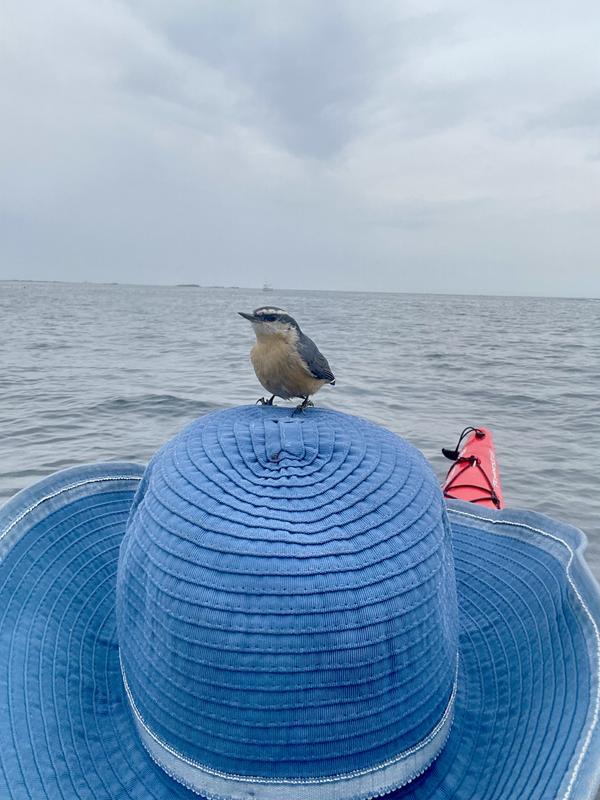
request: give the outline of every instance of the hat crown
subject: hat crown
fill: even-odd
[[[269,787],[276,784],[277,797],[300,797],[303,784],[323,783],[322,798],[331,781],[343,780],[335,798],[371,797],[411,779],[438,754],[449,726],[456,678],[457,630],[455,584],[448,523],[438,482],[420,452],[390,432],[358,418],[319,409],[292,416],[289,409],[244,407],[201,417],[158,452],[149,465],[132,509],[120,555],[117,591],[119,643],[125,685],[140,733],[158,761],[179,780],[206,794],[237,798],[237,780],[255,781],[257,798],[270,797]],[[295,794],[281,793],[293,785]]]

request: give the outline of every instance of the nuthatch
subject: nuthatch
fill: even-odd
[[[272,406],[275,396],[285,399],[298,397],[304,399],[298,409],[303,409],[312,404],[309,397],[317,392],[325,384],[335,385],[335,378],[326,359],[321,353],[313,341],[302,332],[297,322],[284,310],[274,307],[261,307],[251,313],[237,312],[243,317],[251,322],[256,336],[256,343],[252,349],[250,356],[257,378],[262,385],[272,396],[266,401],[263,397],[259,402]]]

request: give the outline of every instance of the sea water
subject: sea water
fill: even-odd
[[[336,387],[325,387],[316,397],[317,404],[370,418],[409,439],[427,455],[441,480],[450,463],[441,456],[441,446],[454,446],[459,432],[466,425],[488,425],[494,434],[506,502],[509,507],[532,509],[582,528],[589,537],[588,561],[600,578],[600,304],[599,300],[260,290],[217,288],[0,282],[0,504],[20,489],[54,471],[77,464],[106,460],[130,460],[145,463],[153,451],[193,418],[219,408],[252,402],[265,393],[255,377],[248,357],[254,338],[250,324],[235,313],[268,304],[287,308],[327,357],[336,377]]]

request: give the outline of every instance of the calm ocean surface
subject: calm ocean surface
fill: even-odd
[[[600,301],[590,300],[307,292],[270,292],[234,289],[0,282],[0,502],[50,472],[79,463],[123,459],[145,462],[155,449],[190,420],[211,410],[254,401],[263,394],[247,357],[254,339],[250,326],[235,313],[268,303],[286,307],[325,353],[336,375],[337,386],[323,388],[316,403],[373,419],[411,440],[427,455],[441,479],[449,463],[439,454],[441,446],[453,446],[463,425],[488,425],[494,433],[507,505],[538,510],[582,528],[589,538],[588,560],[600,578]]]

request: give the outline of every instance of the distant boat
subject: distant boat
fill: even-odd
[[[264,283],[263,286],[263,292],[271,292],[273,291],[273,287],[268,283]]]

